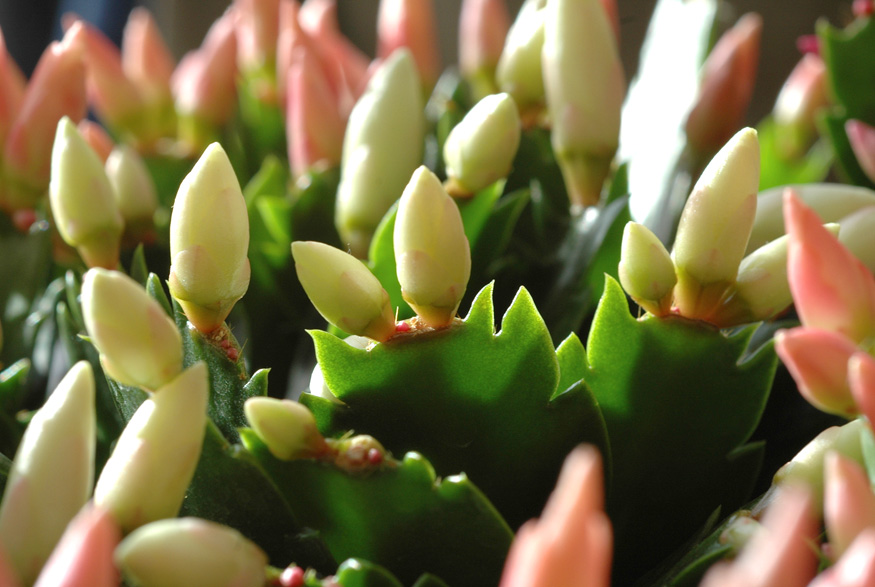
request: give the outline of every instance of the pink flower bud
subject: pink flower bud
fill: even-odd
[[[875,128],[859,120],[851,119],[846,122],[845,128],[850,144],[860,166],[868,177],[875,182]]]
[[[175,61],[161,34],[151,13],[144,7],[135,7],[131,12],[123,32],[121,52],[122,68],[126,75],[135,85],[146,103],[165,102],[172,102],[170,82],[175,66]]]
[[[848,362],[847,371],[849,384],[854,398],[859,409],[871,423],[875,417],[875,359],[867,353],[861,351],[854,354]]]
[[[708,57],[703,67],[700,95],[686,122],[686,132],[689,144],[700,153],[710,154],[718,150],[741,126],[752,95],[759,56],[759,46],[763,21],[758,14],[748,13],[739,20],[736,25],[722,36]]]
[[[88,119],[82,119],[77,125],[77,129],[84,140],[98,156],[104,164],[115,146],[115,144],[113,140],[101,125]]]
[[[534,585],[604,587],[610,585],[612,546],[612,531],[610,522],[603,510],[604,506],[603,474],[601,458],[597,450],[590,446],[582,446],[575,449],[566,459],[555,488],[539,520],[529,521],[519,530],[509,553],[501,580],[500,587],[530,587]]]
[[[4,39],[0,31],[0,144],[3,144],[10,129],[21,108],[25,92],[25,79],[18,67],[7,51]]]
[[[49,183],[52,146],[59,120],[66,115],[76,123],[86,115],[85,66],[83,60],[85,41],[85,31],[80,22],[69,29],[61,42],[53,42],[44,52],[38,63],[25,93],[19,115],[8,134],[3,153],[4,174],[7,180],[4,207],[11,210],[33,207],[45,193]]]
[[[821,223],[820,218],[800,201],[792,190],[788,189],[784,197],[785,224],[790,240],[788,251],[788,278],[798,314],[804,325],[841,333],[857,343],[871,336],[875,329],[875,278]]]
[[[277,42],[279,31],[278,23],[280,0],[235,0],[233,4],[233,10],[236,16],[237,54],[238,67],[243,71],[256,70],[265,67],[272,68],[275,62]]]
[[[861,532],[867,528],[875,528],[875,495],[873,495],[867,475],[857,463],[838,453],[832,452],[826,456],[825,469],[824,517],[830,545],[836,557],[841,556]]]
[[[288,74],[286,127],[289,158],[294,177],[299,177],[318,164],[327,167],[334,167],[340,164],[346,123],[341,117],[335,95],[331,90],[317,55],[309,45],[302,44],[295,51]]]
[[[842,335],[821,329],[803,327],[779,331],[775,336],[776,351],[790,372],[796,382],[800,392],[806,400],[822,411],[852,417],[859,413],[848,385],[848,360],[857,350],[853,342]]]
[[[405,47],[409,49],[417,68],[421,80],[426,89],[432,88],[440,75],[441,67],[435,12],[431,0],[380,0],[377,25],[377,54],[380,59],[386,59],[398,48]]]
[[[118,585],[118,573],[114,560],[114,552],[121,539],[121,533],[108,511],[87,504],[70,523],[37,579],[34,587],[114,587]]]
[[[816,137],[816,113],[830,102],[827,94],[826,67],[820,56],[810,53],[803,56],[784,84],[779,93],[773,110],[773,115],[777,128],[778,149],[785,158],[794,159],[802,156],[808,149]]]
[[[463,0],[459,22],[459,64],[462,75],[469,80],[481,83],[493,93],[497,88],[494,77],[496,68],[502,52],[510,25],[510,18],[505,0]],[[486,95],[485,89],[481,93]]]

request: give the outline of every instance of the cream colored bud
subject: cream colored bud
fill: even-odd
[[[213,143],[205,151],[194,167],[181,184],[174,203],[170,226],[171,271],[168,285],[172,296],[177,299],[191,322],[202,332],[210,332],[221,326],[235,304],[247,291],[250,278],[250,264],[247,256],[249,243],[249,224],[246,206],[239,183],[226,153],[218,143]]]
[[[358,101],[350,114],[343,145],[340,183],[338,187],[335,221],[342,240],[357,257],[365,257],[372,234],[387,211],[400,196],[411,173],[421,163],[424,145],[425,125],[420,82],[413,59],[407,49],[398,49],[378,68],[369,82],[365,92]]]
[[[472,195],[509,174],[520,142],[520,118],[515,102],[507,93],[489,95],[479,101],[451,131],[444,144],[443,155],[451,193],[455,195]]]
[[[124,222],[113,195],[113,190],[99,157],[82,137],[75,125],[68,117],[63,117],[58,124],[51,156],[51,177],[49,187],[50,203],[58,230],[65,242],[77,249],[88,267],[115,268],[118,264],[120,242]]]
[[[83,315],[88,333],[93,343],[101,354],[101,362],[107,374],[121,383],[154,391],[171,381],[182,371],[183,361],[182,340],[176,325],[157,301],[152,298],[137,282],[120,272],[101,269],[91,269],[84,276],[81,296]]]
[[[205,363],[199,361],[142,403],[124,429],[97,482],[94,493],[95,505],[109,510],[125,533],[151,521],[177,516],[200,457],[207,421],[207,403],[209,395],[209,375]]]
[[[27,585],[32,584],[70,521],[88,500],[93,485],[96,429],[95,418],[95,383],[92,368],[86,361],[80,361],[73,366],[29,423],[20,443],[7,479],[0,512],[0,544],[8,561]]]
[[[217,523],[198,518],[186,517],[153,522],[139,528],[126,537],[116,549],[115,559],[125,578],[131,583],[145,587],[189,587],[195,585],[208,585],[218,587],[262,587],[265,583],[265,568],[268,562],[266,554],[255,544],[234,529]]]
[[[367,337],[380,341],[386,340],[395,333],[394,314],[389,301],[389,297],[377,278],[356,258],[338,249],[322,243],[309,241],[297,241],[292,243],[291,248],[298,277],[309,298],[321,315],[329,322],[348,333]]]
[[[623,288],[642,308],[656,315],[662,315],[670,311],[671,294],[677,278],[672,260],[666,248],[652,232],[643,225],[630,221],[625,227],[621,247],[621,258],[618,268],[618,275]]]
[[[438,328],[450,324],[455,316],[466,289],[471,270],[470,248],[457,205],[445,191],[437,177],[424,166],[415,171],[400,200],[394,230],[394,244],[397,272],[403,298],[428,325]]]
[[[106,161],[105,167],[106,173],[113,188],[113,192],[120,211],[127,224],[133,224],[146,222],[151,223],[154,214],[158,207],[158,198],[155,185],[142,159],[133,148],[128,145],[120,145],[113,149]]]
[[[244,404],[245,415],[251,426],[276,458],[285,460],[316,457],[327,449],[326,441],[319,432],[313,415],[303,404],[287,399],[282,400],[268,397],[250,397]]]
[[[503,51],[497,65],[496,80],[500,89],[513,97],[521,111],[543,107],[544,97],[544,84],[542,74],[542,50],[544,42],[544,29],[546,0],[525,0],[507,35]]]

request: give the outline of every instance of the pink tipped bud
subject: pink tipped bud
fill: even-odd
[[[677,281],[674,265],[668,252],[659,240],[646,226],[633,222],[628,222],[624,230],[621,247],[621,256],[618,268],[618,275],[623,288],[642,308],[656,315],[666,315],[670,309],[672,290]]]
[[[0,31],[0,145],[4,142],[11,126],[18,115],[24,98],[25,90],[25,80],[23,75],[16,64],[7,51],[4,39]]]
[[[34,587],[73,587],[77,586],[104,587],[114,587],[118,585],[118,573],[114,560],[114,552],[121,539],[121,533],[108,511],[88,505],[71,521],[58,544],[42,570]]]
[[[19,115],[9,132],[3,151],[4,174],[8,182],[4,207],[14,209],[33,207],[45,193],[49,183],[52,146],[59,121],[63,116],[67,116],[76,123],[86,115],[85,66],[83,60],[85,41],[85,31],[80,22],[68,29],[61,42],[53,42],[44,52],[38,63],[26,90]]]
[[[405,47],[409,49],[417,68],[422,83],[428,89],[432,88],[439,77],[441,68],[435,12],[431,0],[381,0],[379,6],[377,28],[378,47],[377,54],[379,58],[386,59],[398,48]]]
[[[175,60],[165,42],[152,15],[146,8],[136,7],[131,11],[123,33],[121,53],[122,67],[126,75],[135,85],[146,103],[172,101],[170,82],[175,66]]]
[[[279,0],[235,0],[233,6],[236,17],[237,51],[237,60],[239,68],[243,71],[256,70],[265,67],[271,68],[275,62],[277,42],[279,31],[278,25],[280,4]]]
[[[867,475],[856,462],[835,452],[831,452],[826,456],[825,469],[824,517],[830,544],[836,557],[841,556],[860,533],[868,527],[875,528],[875,497],[872,493]]]
[[[802,156],[808,149],[816,137],[816,116],[819,110],[828,105],[829,99],[827,94],[826,67],[822,59],[815,54],[805,54],[791,73],[778,95],[773,111],[773,115],[778,131],[778,149],[786,159],[794,159]]]
[[[758,14],[750,13],[743,16],[736,25],[722,36],[708,57],[703,67],[700,95],[686,122],[686,133],[690,145],[701,153],[714,153],[742,126],[744,117],[752,96],[759,56],[759,47],[762,28],[762,19]]]
[[[104,164],[115,146],[115,144],[113,140],[101,125],[88,119],[82,119],[77,125],[77,129],[84,140],[98,156]]]
[[[865,266],[848,251],[821,223],[821,219],[798,199],[793,191],[788,188],[784,197],[785,224],[790,240],[788,252],[788,278],[798,314],[804,325],[840,333],[859,343],[875,332],[875,279]]]
[[[505,42],[510,25],[510,18],[505,0],[463,0],[461,8],[459,24],[459,64],[462,75],[470,81],[483,85],[484,89],[481,93],[493,93],[496,88],[494,76]]]
[[[247,420],[275,457],[282,460],[291,460],[305,458],[314,458],[327,451],[328,447],[324,438],[319,432],[315,418],[308,408],[296,401],[286,399],[282,400],[268,397],[251,397],[244,403],[244,409]]]
[[[800,392],[806,400],[822,411],[853,417],[858,411],[849,387],[847,377],[849,359],[857,350],[855,345],[844,336],[828,331],[811,328],[795,328],[790,330],[779,331],[775,337],[776,351],[790,372],[796,382]]]
[[[529,587],[535,585],[567,586],[576,585],[607,587],[610,583],[612,548],[612,531],[610,522],[603,510],[604,504],[603,475],[601,459],[597,450],[590,446],[582,446],[575,449],[566,459],[555,488],[539,520],[527,522],[519,531],[511,548],[500,583],[500,587]]]
[[[859,120],[851,119],[846,122],[845,128],[850,144],[860,166],[868,177],[875,182],[875,128]]]
[[[341,117],[338,105],[314,51],[306,45],[301,45],[295,51],[288,75],[288,93],[286,129],[290,163],[294,177],[300,177],[315,166],[334,167],[340,164],[345,128],[345,122]]]

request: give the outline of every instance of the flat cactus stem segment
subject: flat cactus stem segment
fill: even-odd
[[[332,393],[345,404],[333,404],[306,393],[301,401],[313,411],[323,435],[338,436],[349,430],[376,437],[395,455],[414,450],[428,456],[440,476],[463,471],[487,494],[512,527],[540,514],[565,457],[578,443],[589,442],[606,452],[604,423],[590,392],[581,381],[568,382],[560,376],[560,363],[548,331],[527,291],[521,289],[502,320],[501,329],[496,335],[490,285],[480,291],[463,323],[422,334],[399,336],[370,350],[354,349],[333,335],[320,331],[310,331],[325,381]]]

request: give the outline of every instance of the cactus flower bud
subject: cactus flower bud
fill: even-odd
[[[24,76],[8,52],[2,32],[0,30],[0,145],[3,145],[11,126],[19,113],[24,98],[26,83]]]
[[[781,88],[773,110],[773,117],[777,126],[778,150],[785,159],[796,159],[805,154],[817,135],[816,116],[819,110],[829,104],[827,89],[826,67],[821,57],[811,53],[803,56]]]
[[[735,280],[740,262],[744,256],[756,209],[760,159],[756,131],[748,128],[740,131],[718,152],[707,166],[694,187],[681,215],[672,254],[678,276],[678,283],[675,289],[675,304],[682,315],[689,318],[707,319],[722,296],[727,286]]]
[[[153,227],[153,217],[158,207],[158,197],[154,182],[143,160],[133,148],[127,145],[120,145],[111,152],[105,163],[105,170],[111,185],[118,207],[128,229],[134,227],[138,229],[149,228]]]
[[[850,358],[847,365],[848,382],[857,407],[870,423],[875,415],[875,358],[863,351],[857,351]]]
[[[350,115],[344,140],[340,183],[338,188],[335,221],[342,239],[356,256],[365,256],[373,232],[389,208],[400,196],[411,174],[422,161],[425,127],[420,85],[412,57],[406,49],[399,49],[378,68],[368,84],[368,88],[356,104]]]
[[[143,402],[123,430],[111,455],[97,481],[94,493],[94,501],[97,506],[110,510],[123,531],[128,532],[146,523],[177,515],[195,470],[201,452],[207,420],[206,410],[209,393],[209,375],[205,363],[199,362],[190,367]]]
[[[630,221],[625,227],[621,247],[621,258],[618,268],[618,276],[625,291],[644,309],[656,315],[666,315],[670,309],[672,291],[677,279],[673,263],[668,252],[656,236],[643,225]]]
[[[484,96],[496,92],[495,72],[504,47],[510,25],[510,18],[505,0],[463,0],[459,20],[459,67],[461,73],[473,87],[475,96]]]
[[[395,334],[395,321],[388,294],[382,287],[378,279],[356,258],[338,249],[322,243],[307,241],[292,242],[291,248],[298,277],[309,298],[321,315],[329,322],[348,333],[367,337],[382,342]]]
[[[125,538],[115,551],[115,558],[125,578],[134,584],[147,586],[158,585],[165,587],[188,587],[192,585],[208,585],[218,587],[260,587],[265,585],[265,568],[268,562],[266,554],[256,545],[234,529],[214,522],[191,517],[153,522],[138,529]]]
[[[138,6],[131,10],[123,32],[121,52],[122,68],[128,78],[135,84],[144,100],[148,104],[172,103],[170,83],[175,65],[175,61],[161,34],[160,30],[148,9]]]
[[[89,336],[100,353],[102,365],[107,374],[121,383],[154,391],[170,382],[182,371],[183,363],[182,340],[176,325],[163,309],[137,282],[120,272],[101,269],[92,269],[85,274],[81,294],[83,315]]]
[[[78,132],[98,156],[101,161],[105,164],[110,154],[115,147],[115,143],[104,128],[99,124],[88,119],[83,119],[77,125]]]
[[[836,558],[842,555],[861,532],[867,528],[875,528],[875,496],[872,492],[868,477],[860,465],[836,452],[826,454],[825,467],[824,520],[832,552]]]
[[[277,41],[279,33],[279,0],[234,0],[233,6],[236,18],[237,54],[238,67],[243,72],[248,72],[271,66],[275,63]]]
[[[50,201],[58,231],[66,242],[77,249],[89,267],[115,268],[118,264],[120,242],[124,222],[115,200],[112,188],[99,157],[85,141],[69,118],[63,117],[58,124],[51,160],[51,180],[49,188]]]
[[[405,47],[409,50],[416,65],[420,79],[428,92],[434,86],[441,72],[440,54],[437,37],[436,15],[431,0],[380,0],[377,19],[378,57],[385,60],[397,49]]]
[[[544,43],[544,30],[547,0],[526,0],[522,5],[518,14],[507,34],[505,45],[497,65],[496,80],[499,88],[513,97],[517,104],[524,119],[528,119],[539,114],[544,105],[544,84],[542,72],[542,51]]]
[[[41,571],[35,587],[81,586],[98,587],[116,587],[118,583],[118,573],[113,558],[114,551],[121,539],[120,531],[108,511],[86,505],[69,524],[61,539]]]
[[[32,584],[69,522],[88,500],[93,483],[96,427],[94,374],[89,363],[81,361],[74,365],[30,422],[21,440],[7,479],[0,512],[0,542],[8,560],[26,585]]]
[[[515,102],[507,93],[489,95],[479,101],[451,131],[444,144],[443,154],[448,178],[447,189],[451,194],[461,196],[472,195],[509,174],[520,142],[520,119]]]
[[[415,171],[400,200],[394,230],[394,246],[398,277],[403,298],[428,325],[437,328],[449,325],[455,316],[467,285],[471,269],[470,249],[457,205],[445,191],[437,177],[424,166]]]
[[[859,120],[852,119],[845,122],[845,130],[850,144],[860,166],[864,172],[871,181],[875,181],[875,128]]]
[[[305,406],[295,401],[286,399],[282,400],[268,397],[251,397],[244,403],[244,409],[247,420],[275,457],[282,460],[290,460],[316,457],[328,449],[325,440],[318,430],[314,416]]]
[[[599,0],[551,0],[547,3],[543,50],[543,71],[546,100],[552,125],[551,141],[572,205],[591,206],[598,203],[603,183],[608,175],[619,141],[620,115],[625,89],[625,79],[616,41],[608,15]]]
[[[190,321],[202,332],[210,332],[221,326],[235,304],[247,291],[250,278],[250,265],[247,256],[249,241],[249,224],[245,201],[235,173],[225,152],[218,143],[210,145],[181,184],[174,203],[170,225],[171,270],[168,285],[172,296],[177,299]]]

